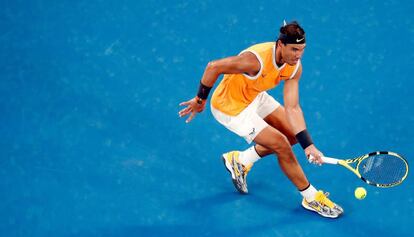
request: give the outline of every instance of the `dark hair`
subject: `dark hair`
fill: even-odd
[[[301,27],[297,21],[293,21],[281,27],[280,30],[279,36],[277,40],[281,40],[282,44],[293,43],[305,43],[305,32],[302,27]],[[302,40],[296,41],[299,39],[304,39]]]

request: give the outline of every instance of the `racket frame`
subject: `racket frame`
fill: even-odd
[[[407,177],[409,168],[407,160],[405,159],[400,155],[394,152],[388,151],[376,151],[365,155],[351,159],[345,159],[347,160],[328,157],[324,157],[326,156],[321,157],[323,163],[329,164],[340,165],[346,168],[355,174],[355,175],[368,184],[378,187],[386,188],[395,186],[401,184],[406,178]],[[361,161],[369,157],[379,155],[381,154],[386,154],[394,156],[399,158],[404,161],[407,170],[404,176],[397,182],[396,182],[389,184],[379,184],[371,182],[363,177],[361,175],[358,170],[359,166],[361,163]],[[356,168],[354,168],[349,164],[354,164],[352,163],[357,163]]]

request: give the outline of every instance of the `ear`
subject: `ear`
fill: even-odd
[[[280,39],[279,41],[278,39],[277,43],[277,47],[281,48],[283,45],[283,44]]]

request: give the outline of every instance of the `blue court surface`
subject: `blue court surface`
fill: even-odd
[[[246,149],[249,145],[215,121],[208,109],[188,124],[178,117],[179,103],[195,96],[205,65],[211,60],[234,55],[252,44],[275,40],[283,20],[298,20],[307,32],[307,45],[303,60],[303,73],[300,87],[301,103],[308,127],[318,148],[329,156],[348,158],[377,150],[390,150],[400,153],[413,164],[414,108],[412,70],[414,66],[414,1],[219,1],[211,0],[85,1],[29,1],[15,0],[0,2],[0,201],[0,236],[285,236],[411,236],[414,216],[414,178],[411,173],[402,185],[388,189],[370,187],[342,168],[328,165],[318,167],[308,163],[300,147],[295,146],[294,150],[308,177],[316,187],[330,192],[330,197],[345,208],[344,217],[335,220],[323,218],[302,208],[300,195],[280,170],[275,156],[269,156],[255,164],[248,177],[249,195],[238,195],[219,157],[226,151]],[[362,201],[354,199],[353,192],[358,185],[368,189],[368,196]],[[283,84],[269,93],[281,102]]]

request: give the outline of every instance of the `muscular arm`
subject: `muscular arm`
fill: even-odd
[[[287,119],[289,123],[294,134],[296,134],[306,129],[306,126],[304,118],[299,102],[299,80],[302,73],[302,67],[300,67],[294,78],[290,79],[285,82],[283,94],[284,94],[284,104],[285,106]]]
[[[246,73],[251,75],[255,75],[259,72],[261,67],[260,63],[254,54],[249,52],[246,52],[240,55],[226,58],[210,62],[207,66],[202,77],[201,82],[203,86],[212,87],[216,81],[218,77],[222,74],[231,74]],[[179,111],[179,116],[181,117],[191,114],[186,121],[188,123],[192,120],[195,115],[203,111],[205,107],[206,100],[201,100],[201,104],[197,96],[196,97],[185,102],[180,103],[180,106],[185,106],[187,107]]]
[[[254,54],[248,52],[243,53],[243,54],[213,61],[208,63],[204,72],[203,76],[201,80],[202,84],[209,87],[213,87],[213,86],[217,79],[221,74],[232,74],[245,73],[253,75],[258,73],[260,69],[260,63]]]
[[[284,89],[284,98],[286,114],[287,119],[289,123],[294,134],[297,134],[302,131],[306,129],[306,124],[304,118],[303,113],[299,104],[299,81],[302,71],[302,67],[300,67],[295,77],[285,82]],[[323,154],[316,148],[314,144],[312,144],[305,148],[305,154],[307,158],[312,157],[312,162],[318,164],[322,164],[323,162],[321,158]]]

